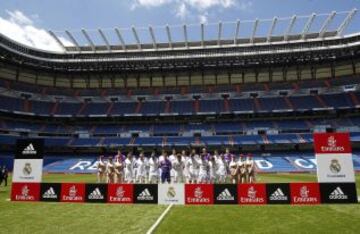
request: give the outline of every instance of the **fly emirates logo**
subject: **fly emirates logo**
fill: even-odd
[[[210,201],[210,199],[206,197],[203,197],[203,193],[204,193],[201,188],[202,187],[197,187],[194,191],[194,196],[192,197],[188,197],[187,200],[189,203],[209,203]]]
[[[240,200],[241,198],[241,203],[262,203],[264,202],[264,198],[260,197],[257,197],[256,194],[257,192],[255,188],[253,187],[255,186],[251,186],[250,188],[249,186],[247,193],[247,197],[241,197]]]
[[[342,146],[337,146],[337,142],[334,136],[330,136],[329,138],[328,136],[327,142],[327,146],[321,146],[321,151],[324,152],[341,152],[345,151],[345,148]]]
[[[300,189],[300,193],[299,191],[300,196],[294,196],[294,202],[297,203],[307,203],[318,202],[318,198],[309,195],[310,192],[307,186],[302,186]]]
[[[64,195],[63,198],[64,201],[82,201],[82,196],[78,196],[77,193],[78,192],[75,186],[71,186],[69,189],[68,195]]]

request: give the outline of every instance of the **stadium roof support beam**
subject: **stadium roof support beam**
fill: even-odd
[[[356,14],[357,10],[356,8],[355,8],[351,10],[338,28],[337,31],[337,35],[341,36],[351,21],[354,15]]]
[[[93,51],[95,51],[95,46],[93,42],[88,34],[85,29],[82,29],[81,31],[84,36],[90,45]]]
[[[71,41],[75,46],[78,52],[79,50],[80,52],[80,48],[78,43],[71,33],[67,30],[65,30],[65,32]]]
[[[153,48],[156,49],[157,49],[157,44],[154,32],[152,26],[149,26],[149,30],[152,40],[153,44]]]
[[[115,28],[115,31],[118,38],[121,43],[122,48],[125,52],[126,50],[126,45],[121,33],[119,29],[117,28]]]
[[[315,12],[314,14],[313,12],[309,17],[307,22],[306,23],[302,32],[302,39],[305,39],[306,35],[309,31],[311,27],[312,23],[313,23],[316,16]]]
[[[336,11],[332,11],[330,15],[327,18],[323,24],[319,32],[319,36],[322,37],[324,37],[326,31],[328,27],[334,18],[336,14]]]
[[[188,42],[187,27],[185,23],[183,26],[183,30],[184,36],[185,46],[188,48],[189,47]]]
[[[296,15],[293,15],[291,19],[288,27],[285,33],[284,38],[287,42],[287,39],[288,41],[289,35],[291,32],[296,21],[297,17]]]
[[[201,23],[201,46],[204,47],[205,46],[204,41],[204,23]]]
[[[55,33],[50,30],[48,32],[50,36],[54,39],[63,50],[66,51],[66,49],[64,45],[61,41],[56,35]]]
[[[267,41],[270,42],[272,34],[276,25],[278,18],[276,17],[274,17],[272,21],[272,23],[269,30],[267,37]]]
[[[133,25],[132,27],[132,31],[137,44],[138,49],[141,50],[141,47],[140,40],[135,27]]]
[[[237,43],[237,41],[240,29],[240,22],[241,21],[237,20],[236,25],[234,37],[234,45],[238,44]]]
[[[109,52],[110,50],[111,52],[111,48],[109,43],[105,35],[101,29],[98,29],[98,31],[102,38]]]
[[[254,43],[254,40],[256,33],[259,22],[259,19],[256,19],[254,22],[254,24],[251,37],[250,40],[251,43]]]
[[[217,43],[219,47],[221,44],[222,30],[222,22],[220,21],[218,25],[218,42]]]
[[[172,40],[170,28],[167,24],[166,26],[166,30],[169,44],[170,49],[171,48],[173,48]]]

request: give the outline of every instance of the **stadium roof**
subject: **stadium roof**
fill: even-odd
[[[48,30],[49,33],[63,49],[63,53],[67,53],[122,52],[130,52],[192,49],[233,47],[235,46],[260,43],[271,44],[275,42],[283,42],[290,41],[299,42],[313,39],[332,38],[338,38],[343,36],[343,32],[349,24],[358,10],[355,8],[351,10],[338,12],[334,11],[329,13],[321,14],[313,14],[302,16],[294,15],[290,17],[285,17],[281,18],[276,16],[271,19],[261,19],[227,22],[174,25],[140,27],[118,28],[69,30],[60,31]],[[68,38],[72,44],[71,46],[66,46],[61,39]],[[269,27],[265,34],[259,33],[259,27]],[[315,27],[315,23],[319,26]]]

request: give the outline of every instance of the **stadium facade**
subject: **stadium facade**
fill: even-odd
[[[118,39],[119,44],[111,44],[102,29],[97,30],[103,43],[96,44],[85,29],[80,31],[86,40],[84,45],[80,44],[69,31],[65,31],[71,42],[71,46],[65,46],[53,31],[48,31],[64,51],[60,52],[45,51],[20,44],[0,34],[0,147],[3,152],[11,152],[17,138],[44,138],[47,153],[81,152],[95,154],[104,148],[113,150],[140,147],[144,149],[204,147],[221,150],[228,147],[235,151],[266,153],[271,152],[298,152],[312,149],[312,132],[350,131],[353,147],[358,150],[360,138],[360,94],[359,90],[360,64],[360,34],[343,35],[344,30],[355,13],[356,9],[350,11],[336,30],[327,30],[336,12],[332,12],[325,19],[319,31],[313,33],[309,30],[316,15],[310,15],[301,33],[291,33],[297,16],[289,17],[289,25],[283,35],[272,35],[277,21],[275,17],[266,36],[258,37],[256,31],[260,20],[255,20],[250,38],[238,38],[241,21],[234,23],[234,35],[232,39],[222,37],[222,22],[217,25],[216,39],[208,40],[204,39],[205,25],[199,25],[200,41],[188,40],[187,24],[180,27],[184,41],[173,41],[171,33],[173,29],[168,26],[164,27],[167,42],[157,42],[153,27],[149,26],[150,43],[142,43],[135,27],[130,28],[136,43],[126,44],[120,30],[115,28],[114,32]]]

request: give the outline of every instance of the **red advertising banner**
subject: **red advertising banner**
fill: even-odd
[[[213,204],[213,185],[211,184],[186,184],[185,187],[185,204],[200,204],[202,205]]]
[[[85,194],[85,184],[73,183],[63,183],[61,187],[61,196],[60,201],[63,202],[84,202]]]
[[[133,184],[109,184],[108,187],[108,193],[107,202],[110,203],[133,203],[133,193],[134,188]]]
[[[291,183],[290,186],[291,200],[291,204],[320,204],[321,201],[320,196],[320,191],[319,184],[317,183]]]
[[[241,204],[265,204],[267,203],[266,190],[266,185],[264,184],[239,184],[238,187],[238,203]]]
[[[347,153],[352,153],[350,141],[350,137],[349,133],[314,133],[313,138],[314,137],[315,154],[325,154],[340,153],[342,154]]]
[[[40,193],[40,183],[12,183],[12,187],[11,198],[12,201],[39,201]]]

